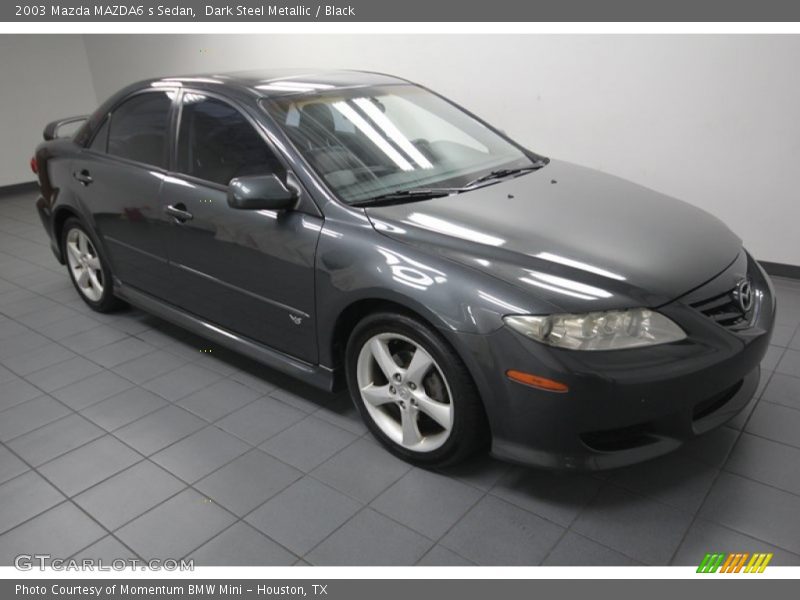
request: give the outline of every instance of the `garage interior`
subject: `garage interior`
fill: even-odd
[[[56,35],[0,37],[0,123],[5,134],[0,149],[0,565],[13,565],[16,555],[35,553],[64,558],[187,558],[206,565],[696,565],[707,552],[773,552],[773,565],[800,565],[800,241],[797,233],[800,145],[800,83],[794,63],[800,51],[798,36],[347,36]],[[778,300],[777,323],[756,396],[736,419],[663,458],[627,468],[595,473],[556,473],[505,464],[485,456],[444,472],[422,471],[392,457],[371,438],[346,394],[325,394],[133,308],[107,315],[92,312],[78,297],[65,270],[54,257],[34,206],[37,193],[27,163],[47,121],[89,112],[122,85],[150,76],[279,67],[363,68],[408,77],[456,100],[538,152],[606,171],[688,201],[720,217],[771,270]]]

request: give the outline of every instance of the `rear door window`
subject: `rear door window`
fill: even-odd
[[[112,112],[108,140],[108,153],[122,158],[160,167],[166,167],[168,126],[171,101],[167,93],[158,91],[137,94],[120,105]]]

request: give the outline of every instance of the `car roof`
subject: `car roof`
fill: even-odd
[[[382,85],[407,84],[408,80],[385,74],[365,71],[351,70],[285,69],[273,69],[269,70],[253,70],[223,73],[163,77],[144,81],[139,85],[168,85],[176,83],[211,89],[220,85],[264,97],[279,96],[329,90]]]

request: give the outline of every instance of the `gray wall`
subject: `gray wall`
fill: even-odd
[[[513,35],[398,35],[124,36],[84,35],[91,78],[100,100],[131,80],[155,75],[268,67],[335,67],[379,70],[411,78],[443,92],[539,152],[605,170],[691,202],[717,215],[738,233],[759,259],[800,265],[800,201],[800,68],[800,35],[757,36]]]
[[[42,131],[47,121],[88,112],[96,106],[96,98],[88,67],[88,62],[82,37],[75,35],[0,35],[0,146],[0,186],[10,185],[36,180],[28,165],[35,146],[42,141]]]

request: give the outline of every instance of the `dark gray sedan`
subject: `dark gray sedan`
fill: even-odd
[[[67,120],[50,123],[32,164],[40,178],[39,211],[58,260],[65,264],[80,295],[96,311],[110,311],[125,301],[329,391],[345,384],[372,433],[394,454],[424,467],[452,464],[487,446],[497,457],[554,468],[609,468],[658,456],[734,417],[754,395],[773,324],[776,304],[768,277],[725,224],[697,208],[618,178],[533,153],[449,100],[402,79],[374,73],[302,71],[160,78],[131,85],[109,99],[70,137],[58,137]]]

